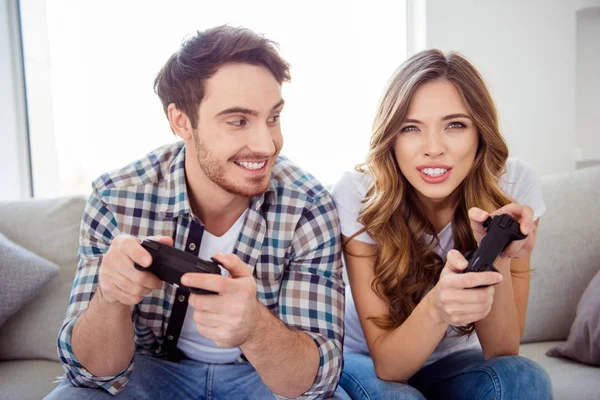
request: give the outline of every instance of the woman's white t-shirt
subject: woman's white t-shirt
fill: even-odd
[[[345,173],[339,181],[332,187],[332,196],[336,205],[343,235],[349,238],[364,227],[357,219],[363,200],[370,185],[370,179],[367,175],[357,171],[350,171]],[[508,158],[506,165],[506,173],[501,177],[499,185],[503,192],[517,203],[530,206],[534,212],[534,220],[538,219],[545,212],[546,208],[542,198],[541,181],[531,166],[523,161],[513,158]],[[369,354],[368,348],[355,306],[350,285],[346,289],[345,329],[344,351],[358,353]],[[430,364],[451,353],[470,348],[481,348],[476,335],[465,337],[458,337],[454,330],[449,327],[447,333],[428,360],[425,365]],[[438,232],[439,242],[435,250],[444,260],[448,251],[454,248],[451,223]],[[354,239],[371,244],[376,243],[365,231]]]

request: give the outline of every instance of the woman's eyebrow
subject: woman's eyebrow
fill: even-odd
[[[456,113],[452,114],[449,114],[442,118],[444,121],[456,118],[464,118],[471,119],[471,117],[465,114],[461,113]]]

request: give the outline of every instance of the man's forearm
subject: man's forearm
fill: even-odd
[[[78,361],[91,373],[96,376],[110,376],[119,373],[129,365],[135,350],[133,325],[131,319],[131,314],[129,306],[118,303],[108,303],[103,299],[101,291],[98,287],[88,308],[77,320],[73,329],[71,342],[73,351]]]
[[[261,322],[252,336],[246,343],[240,346],[244,354],[251,364],[255,367],[264,383],[275,393],[281,396],[291,398],[300,396],[313,386],[319,366],[320,358],[318,349],[314,341],[305,333],[289,329],[284,323],[277,318],[265,307],[261,306]]]

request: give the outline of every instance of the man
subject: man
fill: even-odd
[[[340,253],[340,230],[334,205],[327,191],[316,180],[283,157],[278,157],[283,141],[278,120],[284,104],[281,94],[281,83],[289,80],[289,65],[279,56],[274,43],[246,29],[223,26],[200,32],[186,42],[167,62],[156,78],[155,87],[173,131],[182,141],[158,149],[123,169],[103,175],[93,183],[93,192],[85,208],[81,226],[79,267],[73,286],[69,308],[58,338],[58,350],[67,378],[48,398],[101,398],[120,393],[127,398],[248,398],[255,399],[279,397],[318,398],[333,396],[341,372],[344,300]],[[214,256],[223,266],[222,275],[191,273],[182,276],[182,284],[215,292],[219,295],[191,294],[182,288],[166,284],[149,272],[135,270],[134,262],[144,267],[151,265],[151,256],[139,243],[147,236],[207,260]]]

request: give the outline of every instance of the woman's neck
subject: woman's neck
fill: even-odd
[[[425,217],[429,219],[433,226],[437,235],[452,221],[457,204],[458,197],[457,193],[453,193],[449,196],[443,199],[433,199],[427,198],[418,193],[418,197],[424,209]]]

